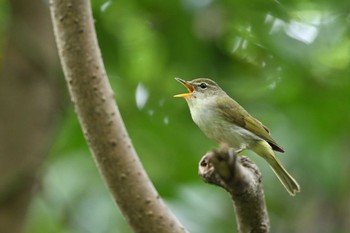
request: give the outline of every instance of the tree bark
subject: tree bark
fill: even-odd
[[[48,7],[43,1],[16,0],[10,2],[11,15],[8,36],[1,69],[0,86],[0,233],[13,233],[22,232],[26,217],[27,210],[34,190],[38,185],[40,167],[53,139],[56,123],[63,110],[59,108],[60,103],[59,86],[57,82],[58,61]]]
[[[69,91],[84,134],[99,170],[126,219],[134,232],[148,232],[152,233],[186,232],[162,201],[143,168],[128,135],[115,101],[114,94],[108,81],[98,45],[89,1],[85,0],[51,0],[51,14],[59,53]]]
[[[236,214],[236,220],[239,233],[264,233],[269,232],[270,227],[268,213],[266,208],[262,183],[261,174],[257,166],[245,156],[236,156],[241,151],[235,151],[223,145],[219,150],[214,150],[207,153],[201,160],[199,164],[199,174],[205,182],[216,185],[223,188],[230,193],[233,201]]]

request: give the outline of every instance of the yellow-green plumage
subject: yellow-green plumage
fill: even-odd
[[[266,160],[269,164],[281,182],[290,194],[293,195],[300,191],[300,187],[291,175],[287,172],[273,152],[273,150],[284,152],[284,151],[271,136],[267,127],[250,115],[247,111],[231,98],[213,81],[209,79],[196,79],[189,82],[179,79],[177,79],[189,89],[191,93],[175,96],[185,98],[189,106],[192,118],[201,130],[205,133],[207,137],[219,143],[225,143],[236,149],[245,148],[252,150]]]

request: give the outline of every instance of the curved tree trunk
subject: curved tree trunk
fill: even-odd
[[[85,136],[98,168],[109,188],[115,200],[132,229],[136,232],[151,233],[182,233],[186,231],[169,210],[159,196],[153,185],[145,172],[128,135],[117,106],[112,89],[108,81],[98,45],[92,17],[90,2],[86,0],[51,0],[51,12],[57,45],[66,80],[75,109]]]

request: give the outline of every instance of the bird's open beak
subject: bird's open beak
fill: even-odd
[[[193,85],[186,81],[182,79],[176,77],[175,79],[182,84],[188,89],[189,93],[186,93],[174,95],[174,97],[191,97],[194,91],[194,89]]]

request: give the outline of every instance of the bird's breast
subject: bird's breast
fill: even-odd
[[[190,106],[190,110],[191,114],[193,120],[197,125],[204,133],[207,137],[219,143],[225,143],[234,148],[240,149],[243,145],[249,148],[252,143],[260,139],[256,135],[245,129],[231,122],[229,122],[225,119],[220,114],[210,102],[202,104],[197,104]]]

